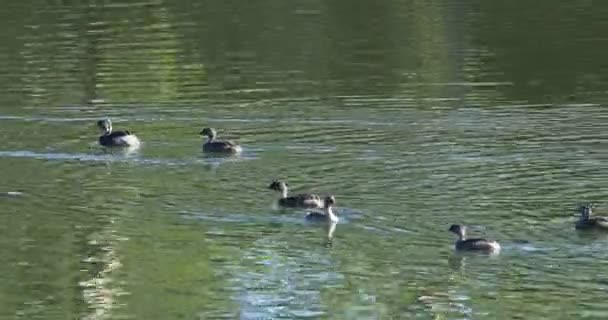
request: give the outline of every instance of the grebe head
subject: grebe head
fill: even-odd
[[[112,125],[110,119],[105,119],[97,121],[97,126],[101,133],[104,134],[110,134],[112,130]]]
[[[214,128],[205,128],[200,132],[200,136],[201,135],[209,137],[209,139],[212,139],[216,137],[217,133]]]
[[[466,228],[467,227],[456,224],[454,224],[450,226],[451,227],[447,230],[454,233],[460,237],[464,237],[466,232]]]
[[[324,204],[326,208],[329,208],[335,206],[336,202],[335,197],[333,196],[327,196],[324,200]]]
[[[268,187],[269,189],[281,192],[287,188],[288,186],[288,184],[282,181],[278,180],[274,180]]]
[[[581,214],[581,218],[585,220],[587,220],[592,213],[592,205],[590,204],[586,205],[581,205],[579,208]]]

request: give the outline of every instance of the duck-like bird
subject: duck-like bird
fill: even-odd
[[[592,205],[583,205],[579,208],[581,215],[575,226],[576,229],[583,230],[608,230],[608,217],[597,216],[595,217],[591,217],[592,213]]]
[[[276,180],[269,185],[269,189],[281,192],[281,197],[278,201],[279,206],[283,207],[294,208],[323,208],[323,203],[322,198],[315,194],[309,194],[305,193],[299,194],[292,196],[288,196],[288,184],[282,181]]]
[[[324,200],[324,208],[323,213],[315,212],[310,212],[306,215],[306,219],[310,221],[325,221],[329,223],[338,223],[339,219],[336,213],[332,209],[336,203],[335,196],[327,196]]]
[[[492,252],[496,252],[500,250],[500,246],[498,242],[481,238],[466,239],[466,227],[456,224],[452,224],[448,230],[454,233],[458,236],[458,239],[455,243],[455,249],[458,251],[473,251]]]
[[[138,147],[140,144],[140,140],[134,134],[127,130],[123,131],[112,131],[112,124],[110,119],[106,119],[97,121],[97,126],[101,132],[101,136],[99,138],[99,144],[106,147]]]
[[[218,141],[214,139],[217,137],[217,132],[212,128],[204,128],[200,133],[200,135],[209,137],[208,139],[203,145],[203,152],[221,153],[225,153],[232,154],[241,153],[242,149],[239,145],[231,141]]]

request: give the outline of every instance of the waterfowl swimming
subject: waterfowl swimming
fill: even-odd
[[[291,196],[287,196],[288,192],[288,184],[282,181],[276,180],[270,184],[269,189],[281,192],[281,197],[278,201],[279,206],[283,207],[298,208],[323,208],[323,202],[319,196],[314,194],[308,194],[304,193]]]
[[[466,227],[457,224],[453,224],[449,229],[449,231],[454,233],[459,237],[455,244],[455,249],[458,251],[475,251],[492,252],[500,250],[500,245],[496,241],[480,238],[466,239]]]
[[[229,153],[240,153],[242,149],[239,145],[231,141],[216,141],[217,133],[213,128],[203,128],[199,135],[207,136],[208,140],[203,144],[203,151],[206,152]]]
[[[106,147],[136,147],[140,145],[140,141],[135,135],[128,131],[112,131],[112,124],[110,119],[105,119],[97,121],[97,126],[101,132],[101,136],[99,138],[99,144]]]
[[[595,217],[590,217],[592,213],[592,205],[583,205],[579,208],[581,215],[575,226],[577,229],[588,230],[590,229],[603,230],[608,230],[608,217],[603,217],[599,216]]]
[[[306,215],[306,219],[310,221],[326,221],[330,223],[337,223],[339,219],[337,215],[333,212],[332,207],[335,205],[336,201],[334,196],[327,196],[324,200],[324,213],[316,212],[310,212]]]

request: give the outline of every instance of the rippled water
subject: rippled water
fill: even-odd
[[[606,214],[608,139],[606,40],[608,4],[585,2],[498,3],[485,1],[348,1],[268,1],[263,4],[238,1],[174,1],[12,2],[0,10],[0,138],[0,253],[0,319],[278,319],[301,318],[328,319],[605,319],[608,315],[607,235],[574,232],[575,205],[592,201]],[[285,179],[294,190],[336,195],[341,218],[329,247],[325,226],[305,222],[303,210],[276,210],[277,194],[266,188],[273,179]],[[499,256],[453,255],[453,236],[446,230],[452,222],[469,225],[470,233],[499,240],[504,248]],[[143,141],[142,149],[131,152],[106,151],[97,146],[96,120],[111,116],[115,128],[133,130]],[[203,156],[198,132],[204,125],[218,129],[221,137],[238,141],[245,150],[239,157]]]

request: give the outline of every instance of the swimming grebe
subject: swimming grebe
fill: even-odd
[[[483,239],[482,238],[466,239],[466,227],[461,225],[453,224],[449,229],[449,231],[454,233],[459,237],[455,244],[455,249],[458,251],[475,251],[494,252],[500,250],[500,245],[495,241]]]
[[[279,206],[283,207],[298,208],[323,208],[323,204],[321,199],[318,195],[305,193],[292,196],[287,196],[288,192],[288,184],[282,181],[276,180],[270,184],[269,189],[281,192],[282,196],[278,201]]]
[[[608,217],[603,217],[599,216],[595,217],[590,217],[592,213],[592,205],[583,205],[579,208],[581,215],[575,226],[576,229],[585,230],[595,229],[596,230],[608,230]]]
[[[337,223],[339,220],[337,214],[333,211],[332,207],[336,204],[335,196],[327,196],[324,200],[324,213],[314,212],[310,212],[306,215],[306,219],[310,221],[326,221],[332,223]]]
[[[110,119],[105,119],[97,121],[97,126],[101,132],[102,135],[99,138],[99,144],[106,147],[136,147],[140,145],[140,141],[135,135],[128,131],[112,131],[112,124]]]
[[[216,131],[212,128],[203,128],[199,135],[207,136],[208,140],[203,144],[203,151],[206,152],[229,153],[234,154],[239,153],[243,150],[239,145],[231,141],[214,141],[217,136]]]

